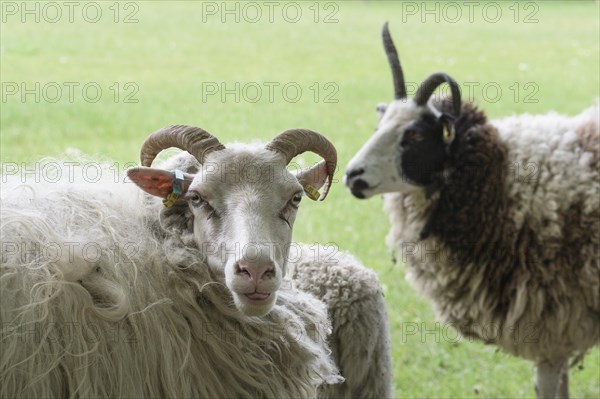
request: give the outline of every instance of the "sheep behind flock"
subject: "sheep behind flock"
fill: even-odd
[[[389,212],[392,228],[387,238],[389,246],[407,265],[407,280],[432,302],[440,318],[464,334],[498,346],[510,353],[534,361],[537,367],[536,392],[542,398],[567,397],[569,359],[579,359],[600,340],[600,164],[599,109],[597,104],[572,118],[556,114],[514,116],[492,121],[473,105],[461,101],[458,84],[446,73],[435,73],[425,80],[412,99],[408,99],[400,62],[386,24],[383,30],[383,41],[394,79],[395,101],[378,107],[380,118],[376,131],[349,163],[344,182],[356,197],[365,198],[384,193],[385,208]],[[443,98],[431,95],[443,83],[449,84],[451,96]]]
[[[22,184],[16,178],[3,185],[1,219],[2,262],[0,272],[1,315],[0,392],[2,397],[316,397],[322,384],[321,394],[352,387],[350,368],[344,383],[326,342],[331,331],[327,305],[334,318],[351,312],[334,313],[336,307],[351,309],[353,303],[337,301],[334,294],[345,290],[344,284],[330,287],[302,265],[307,264],[325,270],[345,267],[361,272],[368,290],[353,295],[364,303],[383,306],[376,277],[347,255],[338,254],[328,262],[315,258],[312,251],[303,246],[293,259],[290,253],[291,232],[304,184],[316,189],[325,184],[323,199],[330,185],[335,163],[335,149],[323,136],[306,130],[286,131],[265,146],[236,144],[226,148],[200,128],[176,126],[152,134],[142,147],[142,166],[129,171],[130,179],[153,196],[142,193],[136,185],[113,181],[113,172],[103,168],[103,179],[94,184],[61,180],[52,184]],[[366,363],[353,365],[371,390],[390,396],[391,385],[385,307],[366,317],[370,324],[351,326],[371,337],[366,349],[370,354],[383,350],[382,359],[388,360],[383,371]],[[148,168],[160,150],[173,146],[185,149],[195,157],[178,156],[166,162],[180,165],[185,172]],[[312,168],[294,175],[285,168],[293,156],[310,149],[326,159]],[[295,274],[306,282],[311,278],[326,303],[295,287],[295,281],[284,280],[288,255]],[[346,354],[364,343],[334,341],[334,352]],[[345,320],[334,320],[340,335],[347,337]],[[339,356],[340,369],[351,364]],[[372,378],[375,372],[388,378]],[[165,197],[166,209],[159,197]]]

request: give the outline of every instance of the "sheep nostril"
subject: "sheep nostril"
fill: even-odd
[[[272,267],[265,271],[261,277],[262,278],[271,278],[275,276],[275,269]]]
[[[356,176],[360,175],[364,173],[364,168],[360,168],[356,169],[348,171],[346,175],[347,179],[350,179]]]
[[[249,277],[251,277],[251,275],[249,271],[244,267],[240,267],[240,263],[236,263],[235,268],[235,274],[244,274],[248,276]]]
[[[234,271],[236,275],[241,276],[245,276],[251,279],[256,283],[263,279],[270,279],[275,277],[277,273],[275,268],[272,262],[252,263],[241,261],[243,262],[236,263]]]

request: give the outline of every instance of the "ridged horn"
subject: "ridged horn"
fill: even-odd
[[[388,26],[388,21],[383,25],[382,36],[383,44],[392,73],[394,84],[394,99],[403,99],[407,97],[405,82],[403,73],[396,48],[390,34]]]
[[[142,166],[151,166],[152,162],[161,151],[169,148],[174,147],[187,151],[197,159],[202,164],[206,155],[214,151],[223,150],[225,147],[220,143],[218,139],[203,129],[198,127],[183,125],[173,125],[161,129],[148,136],[142,145],[140,157]]]
[[[327,167],[328,178],[323,190],[320,200],[324,200],[328,193],[332,183],[337,164],[337,151],[331,142],[321,134],[307,129],[291,129],[283,132],[270,141],[266,146],[267,149],[278,152],[284,155],[287,165],[296,156],[305,152],[310,151],[320,156],[325,160]]]
[[[437,72],[429,76],[421,85],[418,89],[414,97],[414,100],[417,105],[422,106],[426,104],[433,93],[441,84],[446,83],[450,86],[452,96],[453,112],[455,118],[459,116],[461,107],[461,96],[459,87],[456,81],[451,77],[445,73],[441,72]]]

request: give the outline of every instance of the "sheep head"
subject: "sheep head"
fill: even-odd
[[[442,173],[446,157],[454,139],[454,123],[460,114],[461,100],[458,84],[449,76],[442,72],[434,73],[423,82],[412,99],[407,99],[403,73],[395,46],[392,40],[386,22],[382,32],[383,43],[393,75],[395,100],[388,104],[378,104],[379,122],[376,131],[353,158],[348,165],[344,181],[354,196],[362,199],[386,192],[407,192],[417,188],[430,186],[434,181],[436,175]],[[451,106],[444,110],[438,109],[436,102],[431,97],[436,88],[446,82],[451,88]]]
[[[234,144],[225,148],[216,138],[200,128],[188,126],[171,126],[155,132],[146,139],[141,151],[142,166],[128,170],[128,177],[147,193],[163,198],[169,204],[174,201],[189,211],[193,220],[194,239],[204,255],[206,263],[221,276],[231,293],[236,307],[245,314],[253,316],[266,315],[274,306],[286,267],[296,213],[305,192],[309,186],[314,199],[314,192],[325,185],[320,199],[324,199],[330,187],[337,160],[335,148],[324,136],[310,130],[296,129],[283,132],[266,145]],[[191,153],[198,160],[198,171],[194,174],[159,169],[150,167],[159,152],[170,147],[177,147]],[[288,171],[288,165],[292,158],[306,151],[313,151],[325,160],[312,167],[298,172]]]

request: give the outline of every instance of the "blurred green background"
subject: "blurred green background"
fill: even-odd
[[[146,135],[168,124],[197,124],[220,138],[221,142],[267,140],[286,128],[305,127],[322,132],[337,145],[341,170],[374,130],[376,103],[393,99],[392,81],[380,40],[380,27],[387,20],[399,51],[411,95],[418,83],[431,73],[442,69],[463,85],[463,97],[474,99],[493,118],[524,112],[543,113],[554,110],[572,115],[591,105],[599,95],[599,6],[597,1],[407,2],[392,1],[284,2],[101,1],[95,2],[1,2],[1,162],[31,164],[42,156],[60,156],[72,147],[100,159],[114,160],[121,172],[138,158],[139,147]],[[379,198],[364,202],[353,199],[341,185],[341,172],[327,202],[305,204],[295,227],[295,241],[331,243],[354,254],[378,273],[384,286],[391,324],[396,394],[398,398],[533,397],[533,365],[481,344],[458,338],[453,330],[437,323],[429,305],[404,280],[404,266],[393,264],[384,240],[389,226]],[[594,349],[571,375],[571,397],[600,398],[600,350]]]

